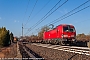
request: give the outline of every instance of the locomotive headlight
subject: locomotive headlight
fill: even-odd
[[[68,37],[68,35],[63,35],[64,37]]]
[[[74,37],[74,35],[71,35],[71,37]]]
[[[61,37],[63,38],[63,36],[64,38],[63,33]]]
[[[75,39],[72,39],[72,41],[75,41]]]

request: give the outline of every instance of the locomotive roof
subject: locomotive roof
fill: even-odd
[[[66,25],[74,26],[71,24],[61,24],[52,29],[48,30],[49,31],[50,31],[57,28],[57,27],[62,26],[68,26]]]
[[[71,24],[61,24],[55,27],[57,27],[62,25],[63,26],[68,26],[66,25],[74,26]]]

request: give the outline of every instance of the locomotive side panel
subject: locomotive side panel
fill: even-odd
[[[58,39],[62,39],[63,30],[61,29],[63,29],[62,26],[63,25],[61,25],[57,27],[57,37]]]
[[[48,40],[49,38],[49,32],[47,31],[48,32],[44,32],[43,37],[44,40]]]
[[[54,29],[50,31],[49,30],[50,39],[55,39],[57,36],[56,28]]]

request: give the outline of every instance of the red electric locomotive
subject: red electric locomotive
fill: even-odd
[[[74,26],[72,25],[66,24],[62,24],[60,25],[59,25],[55,28],[51,30],[44,32],[43,36],[44,42],[53,43],[58,44],[58,43],[62,45],[70,43],[68,44],[73,43],[75,43],[76,31]]]

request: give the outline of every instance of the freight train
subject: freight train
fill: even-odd
[[[41,40],[33,40],[29,42],[35,42],[44,43],[57,44],[61,45],[72,44],[76,42],[76,31],[74,26],[69,24],[61,24],[52,29],[47,31],[44,31],[43,35],[43,39]]]
[[[69,24],[61,24],[59,25],[55,28],[51,30],[47,31],[46,30],[43,34],[43,42],[45,43],[49,43],[58,44],[62,45],[75,43],[76,39],[76,31],[74,26]]]

